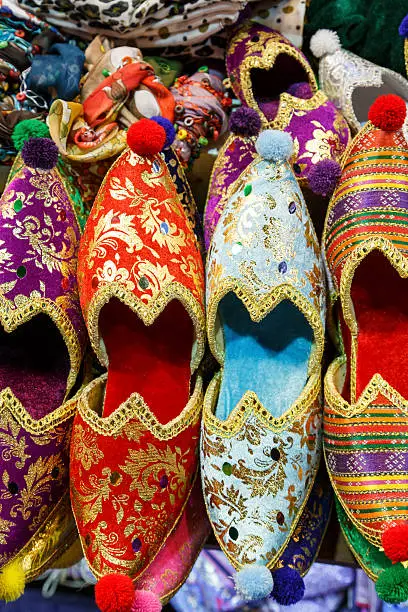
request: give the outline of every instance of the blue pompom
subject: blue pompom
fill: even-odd
[[[161,126],[163,127],[166,133],[166,142],[165,140],[164,148],[170,147],[174,140],[176,135],[174,127],[171,121],[161,116],[154,116],[150,118]]]
[[[408,38],[408,15],[406,15],[400,24],[399,28],[399,32],[400,36],[404,38]]]
[[[265,159],[276,162],[281,161],[288,160],[292,154],[293,150],[293,142],[290,134],[277,130],[264,130],[258,137],[256,143],[256,149],[259,155]]]
[[[295,569],[288,567],[284,567],[273,572],[273,582],[274,584],[272,592],[272,596],[278,604],[285,606],[293,605],[303,599],[305,588],[303,579]]]
[[[271,572],[267,567],[260,565],[249,565],[244,567],[234,575],[234,579],[237,593],[246,601],[257,601],[266,598],[271,594],[274,584]]]

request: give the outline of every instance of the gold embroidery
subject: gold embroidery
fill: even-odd
[[[315,338],[315,344],[310,362],[310,372],[319,371],[324,348],[324,329],[319,314],[299,291],[290,285],[285,284],[275,287],[267,295],[260,297],[255,295],[236,279],[229,277],[218,281],[215,290],[210,292],[210,297],[207,307],[207,334],[211,351],[221,365],[224,360],[224,355],[217,342],[216,329],[216,321],[218,304],[226,294],[233,291],[245,306],[253,321],[258,322],[268,315],[277,305],[285,299],[290,300],[304,315],[314,332]]]
[[[261,119],[263,127],[283,130],[288,124],[294,110],[309,111],[317,108],[327,101],[327,97],[322,91],[318,91],[316,80],[312,69],[307,61],[298,50],[282,41],[273,40],[269,43],[261,40],[257,43],[251,43],[251,55],[244,58],[239,67],[240,75],[240,81],[246,104],[257,111]],[[277,56],[282,54],[291,56],[300,64],[307,74],[309,83],[314,95],[309,99],[302,99],[296,98],[286,93],[281,94],[278,111],[274,120],[269,121],[261,110],[255,98],[252,88],[251,71],[256,68],[268,70],[274,67]],[[237,42],[234,38],[229,49]]]
[[[105,350],[101,345],[99,335],[99,314],[102,308],[112,297],[116,297],[133,310],[146,325],[151,325],[172,299],[178,299],[186,309],[193,321],[196,333],[196,349],[192,359],[192,371],[196,369],[200,363],[204,353],[205,343],[205,321],[203,311],[199,303],[185,286],[176,281],[168,284],[157,295],[153,296],[148,304],[143,303],[140,299],[125,289],[121,283],[114,282],[101,288],[94,296],[89,305],[87,316],[87,326],[92,346],[100,362],[107,368],[108,360]]]
[[[141,222],[141,227],[145,230],[146,234],[152,234],[152,241],[157,243],[159,247],[166,246],[170,253],[179,254],[180,248],[186,246],[186,233],[174,223],[170,223],[167,218],[159,218],[163,213],[162,206],[168,211],[170,210],[175,213],[180,214],[178,199],[175,206],[173,198],[169,198],[160,202],[156,199],[150,198],[143,201],[141,208],[141,212],[138,216]]]
[[[299,418],[310,411],[312,404],[319,398],[320,388],[320,372],[311,376],[299,397],[285,413],[279,418],[274,417],[262,404],[255,393],[250,391],[246,392],[240,401],[231,412],[227,419],[223,421],[217,418],[214,413],[214,405],[221,382],[222,371],[214,376],[205,394],[203,410],[203,420],[205,427],[210,433],[218,435],[224,438],[233,438],[244,425],[250,414],[254,414],[259,421],[269,430],[278,433],[282,432],[295,418]]]
[[[29,465],[27,473],[24,476],[26,486],[19,491],[19,499],[10,512],[10,516],[15,519],[19,512],[26,522],[33,511],[33,519],[30,523],[29,527],[30,531],[35,531],[42,523],[49,511],[46,506],[41,507],[42,497],[43,493],[50,493],[52,484],[56,480],[51,477],[52,469],[58,465],[61,469],[63,461],[61,457],[58,453],[47,458],[40,457],[33,463]],[[1,494],[1,499],[11,499],[12,495],[7,489],[10,478],[7,470],[4,470],[2,476],[3,483],[7,490]],[[43,512],[44,516],[39,515],[39,507]],[[63,470],[58,474],[60,479]]]
[[[104,457],[102,452],[97,445],[96,436],[89,430],[86,432],[80,423],[75,428],[75,433],[72,442],[73,446],[75,449],[75,456],[77,460],[81,462],[83,468],[88,471],[94,465],[98,464]]]
[[[2,449],[1,457],[5,462],[12,460],[12,458],[17,459],[15,462],[15,467],[19,469],[24,468],[26,460],[31,457],[25,453],[27,446],[24,436],[19,439],[17,439],[20,432],[20,427],[16,421],[11,417],[10,413],[6,412],[5,419],[1,419],[0,442]]]
[[[194,392],[182,412],[176,418],[164,425],[160,423],[148,407],[141,396],[137,393],[132,394],[128,400],[120,405],[112,414],[105,418],[98,416],[91,407],[90,396],[106,384],[107,375],[106,374],[91,382],[84,390],[79,400],[78,412],[85,422],[98,434],[113,436],[124,429],[130,419],[137,418],[143,427],[152,432],[155,437],[160,440],[170,440],[199,419],[202,407],[202,377],[197,374]]]
[[[32,580],[36,578],[58,559],[73,543],[78,536],[74,519],[71,512],[69,493],[67,493],[56,505],[51,511],[47,519],[39,528],[32,538],[14,558],[15,560],[20,561],[25,573],[26,580]]]
[[[184,467],[185,457],[181,454],[181,450],[177,447],[174,453],[168,445],[165,450],[154,447],[152,444],[148,444],[147,448],[140,451],[130,449],[129,454],[125,461],[125,465],[119,467],[132,478],[132,482],[130,486],[130,492],[137,490],[140,497],[143,501],[151,500],[157,491],[157,484],[149,485],[149,480],[151,476],[157,474],[158,469],[166,469],[166,473],[169,478],[168,485],[169,495],[171,504],[175,504],[175,492],[178,492],[178,498],[182,500],[185,495],[187,483],[187,475]],[[184,454],[189,455],[189,449]]]
[[[96,258],[102,258],[106,257],[107,253],[105,246],[108,246],[118,251],[119,247],[119,241],[123,242],[127,245],[126,252],[131,253],[142,249],[144,245],[133,224],[134,216],[123,213],[118,213],[111,209],[107,214],[100,217],[95,227],[93,237],[89,244],[87,259],[89,270],[93,267]]]
[[[76,396],[49,414],[40,419],[33,419],[13,393],[9,387],[0,392],[0,420],[2,428],[7,428],[7,424],[9,420],[9,416],[7,412],[29,433],[35,436],[42,435],[60,424],[73,417],[75,413],[78,399],[81,391],[76,394]]]
[[[103,502],[109,500],[111,493],[111,487],[119,486],[123,478],[119,477],[116,481],[111,479],[112,473],[110,467],[104,467],[101,473],[102,475],[99,479],[96,474],[90,474],[89,479],[89,487],[82,482],[80,484],[80,488],[72,487],[71,494],[72,494],[73,504],[77,514],[80,514],[83,525],[95,521],[97,517],[102,511]]]
[[[0,503],[0,544],[6,545],[7,543],[7,537],[10,531],[11,527],[13,527],[16,525],[13,522],[8,520],[1,517],[2,506]]]

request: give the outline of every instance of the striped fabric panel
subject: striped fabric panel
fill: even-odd
[[[337,493],[360,526],[380,531],[385,520],[408,519],[408,416],[390,404],[384,403],[380,405],[372,405],[364,412],[352,417],[343,417],[326,405],[324,423],[324,441],[326,460]]]
[[[389,135],[385,137],[375,129],[365,135],[352,149],[343,169],[341,180],[332,198],[330,221],[326,235],[326,250],[328,263],[332,271],[339,277],[343,266],[352,249],[370,236],[378,235],[390,238],[400,250],[408,251],[408,211],[404,208],[398,209],[398,194],[408,194],[408,147],[401,134]],[[397,193],[397,204],[391,210],[382,205],[380,193],[385,191]],[[364,192],[366,207],[358,210],[353,199]],[[341,215],[336,215],[336,208],[341,209]],[[367,209],[367,198],[371,200]]]

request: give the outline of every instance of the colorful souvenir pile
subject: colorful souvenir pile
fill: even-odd
[[[300,51],[305,13],[319,14],[319,3],[291,0],[143,2],[26,1],[20,6],[8,0],[0,4],[0,154],[3,179],[0,218],[0,600],[13,601],[48,568],[66,568],[83,558],[95,579],[95,601],[101,612],[159,612],[186,580],[206,540],[217,544],[234,569],[234,588],[240,601],[257,602],[269,597],[280,607],[300,602],[306,590],[303,579],[317,557],[325,534],[337,524],[358,563],[375,583],[378,597],[391,604],[408,601],[408,379],[404,354],[408,333],[408,82],[404,74],[354,53],[341,25],[332,30],[308,27],[313,35]],[[408,56],[408,3],[393,33],[393,45]],[[208,193],[205,208],[196,189],[200,180]],[[328,526],[332,505],[338,517]]]

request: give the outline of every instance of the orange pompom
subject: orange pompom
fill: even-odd
[[[122,574],[110,574],[101,578],[95,586],[95,600],[98,607],[102,612],[130,612],[135,594],[135,589],[132,581],[130,577]]]
[[[390,132],[395,131],[401,128],[405,120],[406,114],[406,104],[402,98],[394,94],[385,95],[379,96],[369,109],[368,118],[377,128]]]
[[[382,534],[382,545],[387,556],[393,563],[408,561],[408,522],[404,521],[399,521],[389,526]]]
[[[135,153],[142,156],[147,155],[153,155],[159,153],[164,148],[166,141],[166,132],[164,128],[153,120],[143,118],[131,125],[127,133],[127,143],[130,149]]]

